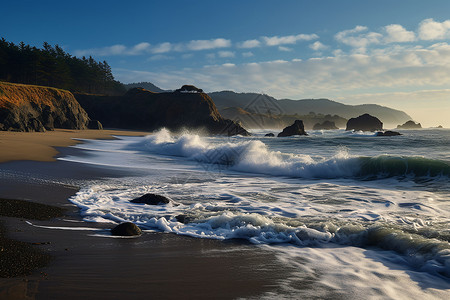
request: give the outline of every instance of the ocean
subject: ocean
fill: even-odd
[[[209,137],[190,132],[173,133],[163,129],[145,137],[118,137],[114,140],[87,140],[73,147],[80,150],[72,152],[59,160],[123,169],[128,176],[84,183],[83,188],[69,200],[80,208],[83,219],[88,222],[122,223],[126,221],[136,223],[145,231],[166,233],[221,240],[239,239],[276,254],[280,264],[285,264],[292,274],[271,294],[262,297],[319,297],[333,290],[339,290],[347,299],[376,298],[413,299],[450,298],[450,130],[440,129],[402,130],[402,136],[378,137],[373,133],[338,130],[326,131],[308,131],[309,135],[280,138],[263,136],[270,130],[253,130],[251,137]],[[153,206],[128,202],[146,193],[161,194],[173,200],[170,204]]]

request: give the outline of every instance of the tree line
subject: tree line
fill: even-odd
[[[126,90],[123,84],[115,80],[110,67],[106,61],[100,62],[95,61],[91,56],[88,58],[84,57],[80,58],[73,56],[66,52],[58,45],[52,46],[45,41],[42,48],[33,47],[22,42],[16,45],[1,38],[0,43],[0,81],[55,87],[81,93],[103,94],[114,95],[123,94]]]

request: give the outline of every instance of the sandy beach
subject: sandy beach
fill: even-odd
[[[115,298],[154,299],[182,297],[201,299],[230,299],[244,297],[256,297],[276,289],[283,277],[290,275],[272,253],[242,242],[233,241],[223,242],[206,239],[197,239],[162,233],[145,233],[139,238],[113,238],[104,236],[113,225],[82,222],[78,208],[66,199],[78,191],[77,180],[99,180],[103,178],[124,176],[123,171],[54,160],[59,151],[75,151],[69,148],[60,148],[78,143],[71,138],[110,138],[114,135],[145,135],[141,132],[56,130],[52,132],[35,133],[0,132],[0,199],[16,199],[56,206],[65,209],[63,217],[42,221],[4,216],[0,217],[8,238],[28,243],[52,257],[46,267],[35,269],[30,275],[11,278],[0,278],[0,299],[79,299],[83,297],[90,299],[111,299]],[[53,227],[68,228],[73,230],[57,229]]]
[[[3,162],[23,160],[44,161],[54,161],[58,152],[54,147],[67,147],[81,142],[75,139],[112,139],[114,135],[141,136],[149,134],[148,132],[144,132],[117,130],[83,130],[55,129],[54,131],[40,132],[16,132],[0,131],[0,163]]]

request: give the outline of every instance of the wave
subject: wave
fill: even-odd
[[[239,211],[238,207],[231,208],[219,203],[215,205],[208,202],[198,202],[194,204],[172,203],[155,206],[129,203],[130,200],[139,188],[128,190],[121,187],[117,190],[108,186],[95,186],[88,189],[82,189],[69,200],[79,207],[84,220],[92,222],[111,222],[115,223],[132,222],[144,229],[154,230],[200,238],[206,238],[222,240],[237,239],[247,240],[254,244],[290,244],[302,247],[306,246],[315,247],[331,243],[341,245],[347,245],[365,248],[374,247],[386,250],[394,251],[402,255],[403,262],[408,264],[419,270],[434,274],[450,277],[450,246],[446,233],[429,238],[426,232],[408,232],[402,227],[393,223],[382,222],[368,223],[355,220],[343,220],[324,218],[311,219],[307,217],[298,219],[284,218],[274,215]]]
[[[450,176],[450,165],[442,161],[420,157],[410,157],[382,155],[374,157],[366,157],[352,156],[344,149],[339,150],[334,156],[327,158],[313,158],[309,155],[286,153],[270,150],[266,144],[259,140],[235,139],[231,142],[219,143],[209,143],[206,139],[194,134],[186,133],[178,137],[174,136],[166,129],[162,129],[154,134],[147,136],[144,140],[131,145],[131,149],[164,155],[185,157],[202,165],[208,170],[213,170],[214,166],[220,169],[228,168],[235,171],[268,175],[307,178],[382,178],[398,176],[427,177]]]
[[[383,155],[375,157],[360,157],[360,169],[359,174],[363,176],[369,176],[374,175],[386,177],[401,176],[429,177],[444,176],[450,176],[450,165],[447,163],[442,161],[420,157],[414,157],[394,156]]]

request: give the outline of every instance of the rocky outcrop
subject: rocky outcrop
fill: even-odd
[[[106,96],[79,94],[75,94],[75,97],[92,118],[100,121],[104,127],[118,128],[140,130],[156,130],[160,128],[165,127],[171,130],[192,129],[204,130],[211,134],[234,135],[239,134],[245,136],[249,134],[239,123],[229,120],[224,119],[218,112],[214,103],[208,95],[202,92],[188,93],[175,92],[161,93],[154,93],[141,88],[133,88],[122,96]]]
[[[376,136],[397,136],[402,135],[401,133],[394,131],[387,131],[383,132],[381,131],[376,133]]]
[[[203,93],[203,90],[198,88],[193,85],[184,85],[179,89],[175,90],[175,92],[193,93]]]
[[[147,193],[140,197],[139,197],[129,201],[132,203],[137,203],[151,205],[155,205],[166,204],[170,203],[170,199],[164,196],[150,193]]]
[[[365,131],[379,131],[383,129],[383,123],[377,118],[368,114],[364,114],[356,118],[351,118],[347,123],[346,130]]]
[[[294,124],[285,128],[284,128],[282,132],[278,134],[278,137],[284,137],[296,135],[307,135],[307,134],[304,129],[304,126],[302,120],[295,120]]]
[[[137,236],[142,234],[142,230],[136,225],[133,223],[129,222],[125,222],[118,225],[112,229],[111,230],[111,234],[115,236]]]
[[[38,131],[53,130],[54,128],[75,129],[86,129],[89,121],[87,113],[79,104],[71,93],[67,91],[54,88],[10,83],[0,82],[0,130],[13,131]]]
[[[401,125],[399,125],[398,124],[397,129],[421,129],[422,127],[420,123],[415,123],[414,121],[410,120]]]
[[[313,126],[313,130],[335,130],[340,128],[336,127],[335,123],[331,121],[325,121],[322,123],[318,123]]]
[[[266,136],[264,137],[275,137],[274,133],[268,133],[264,135]]]

